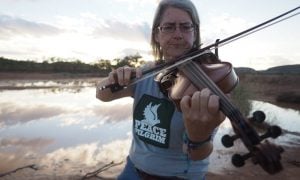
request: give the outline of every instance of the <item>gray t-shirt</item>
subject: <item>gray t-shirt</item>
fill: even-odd
[[[160,92],[157,82],[155,82],[153,77],[150,77],[136,84],[134,93],[133,124],[133,137],[129,157],[137,168],[148,173],[163,176],[176,176],[191,179],[200,179],[206,173],[209,163],[208,158],[198,161],[194,161],[189,159],[188,155],[184,153],[182,149],[183,141],[183,135],[185,130],[181,113],[176,109],[173,103]]]

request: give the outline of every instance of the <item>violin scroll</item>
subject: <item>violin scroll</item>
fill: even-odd
[[[259,164],[264,170],[270,174],[274,174],[281,171],[283,168],[280,161],[281,159],[281,154],[285,150],[281,147],[271,143],[267,140],[263,142],[262,141],[270,137],[274,139],[278,137],[282,134],[282,130],[279,126],[273,125],[275,126],[264,126],[267,130],[265,134],[258,136],[259,143],[257,143],[249,148],[249,152],[243,155],[237,154],[233,155],[231,160],[233,165],[237,167],[242,167],[247,159],[251,158],[254,164]],[[228,135],[224,135],[221,140],[223,145],[228,148],[233,146],[235,139],[242,138],[238,133],[232,136]],[[248,118],[248,122],[259,123],[263,123],[266,117],[264,111],[255,111],[252,117]]]
[[[251,154],[250,152],[244,155],[236,154],[235,153],[232,157],[232,164],[237,167],[241,167],[245,165],[245,161],[250,158],[251,158],[253,163],[255,164],[259,164],[264,170],[270,174],[274,174],[281,171],[283,168],[281,162],[280,163],[281,157],[281,153],[285,150],[279,146],[269,143],[269,141],[265,142],[257,145],[254,151]]]

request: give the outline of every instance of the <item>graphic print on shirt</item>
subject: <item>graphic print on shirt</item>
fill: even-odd
[[[141,140],[149,144],[160,147],[165,148],[169,148],[170,128],[171,121],[175,108],[173,103],[166,99],[161,99],[148,95],[143,95],[139,102],[137,104],[135,108],[133,116],[134,120],[134,129],[135,133],[139,138]]]

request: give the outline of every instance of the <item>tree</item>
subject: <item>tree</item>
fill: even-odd
[[[98,60],[98,62],[96,64],[97,67],[102,70],[111,70],[112,67],[111,62],[110,60],[100,59],[102,60]]]

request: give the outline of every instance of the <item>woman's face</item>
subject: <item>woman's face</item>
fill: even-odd
[[[195,40],[195,32],[193,26],[192,20],[188,13],[184,11],[177,8],[170,7],[165,10],[163,14],[159,29],[156,34],[155,39],[160,45],[162,49],[163,55],[165,60],[169,61],[182,55],[189,51],[192,47]],[[174,33],[170,28],[174,30],[174,26],[176,26]]]

